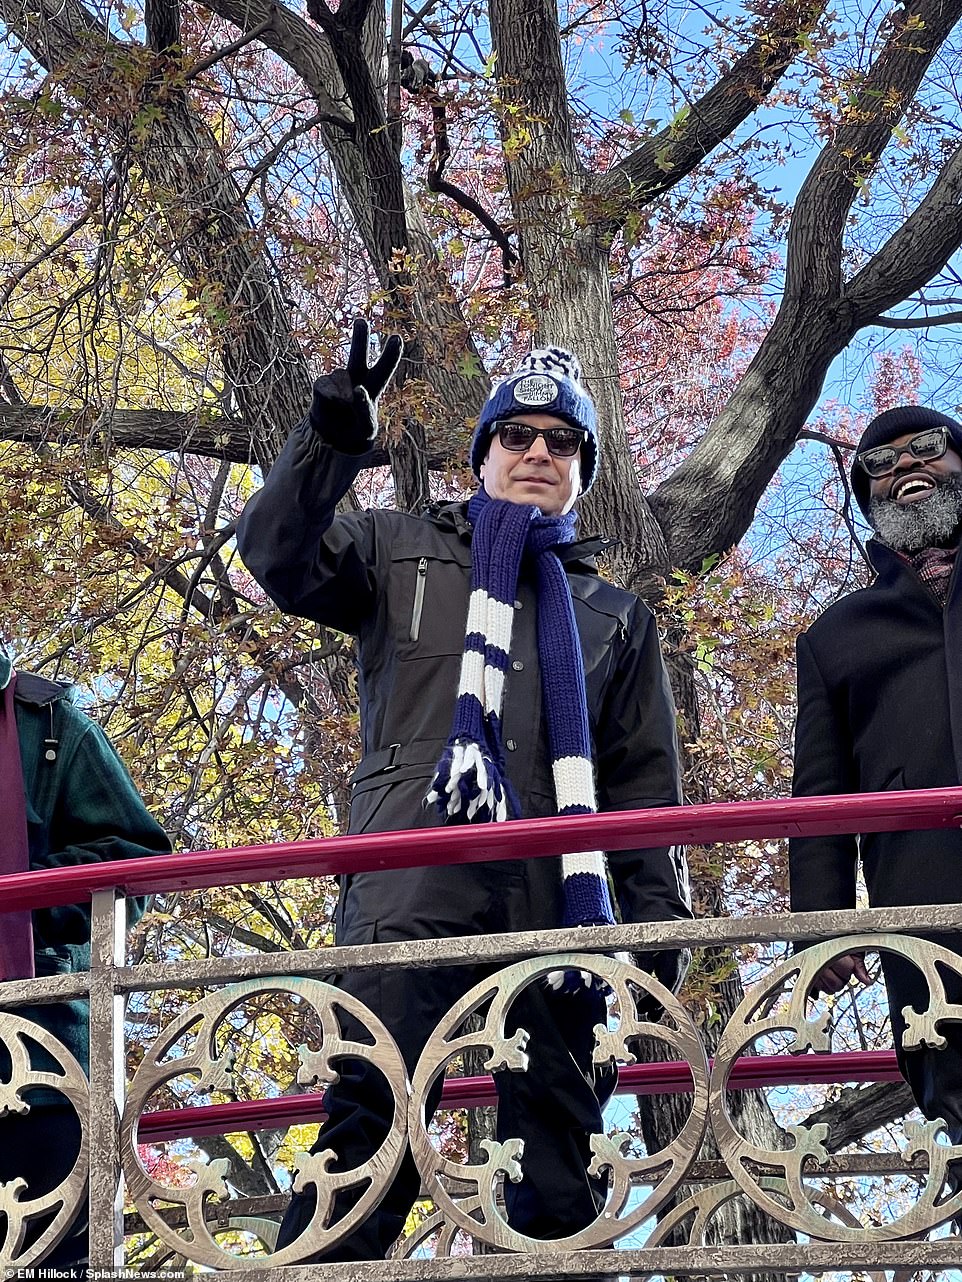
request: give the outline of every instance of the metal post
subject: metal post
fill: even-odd
[[[90,1176],[89,1197],[91,1269],[111,1270],[122,1264],[123,1240],[122,1198],[120,1184],[118,1119],[122,1108],[125,1078],[123,1027],[123,996],[116,991],[115,970],[125,962],[126,908],[123,893],[115,889],[96,892],[92,898],[90,1005]]]

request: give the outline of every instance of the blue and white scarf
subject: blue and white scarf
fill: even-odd
[[[538,602],[537,631],[543,700],[558,815],[594,813],[597,809],[583,660],[568,578],[554,548],[574,540],[575,513],[548,518],[537,507],[493,499],[481,488],[468,504],[468,518],[473,527],[471,589],[457,702],[451,732],[426,799],[449,822],[492,822],[520,816],[521,808],[505,767],[501,722],[505,677],[510,659],[514,604],[522,560],[526,555],[535,561]],[[605,857],[601,851],[562,855],[565,927],[614,924]]]

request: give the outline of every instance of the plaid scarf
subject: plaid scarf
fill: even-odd
[[[913,567],[924,584],[931,589],[944,607],[947,601],[950,582],[959,547],[944,548],[938,547],[930,547],[913,554],[900,553],[903,560]]]
[[[567,576],[554,548],[574,539],[575,514],[547,518],[536,507],[491,499],[482,488],[468,504],[468,518],[473,527],[471,592],[457,701],[451,732],[425,803],[436,806],[446,822],[497,822],[521,815],[521,808],[505,769],[501,724],[505,673],[509,665],[516,590],[523,557],[530,557],[535,563],[538,602],[537,631],[542,691],[558,814],[593,813],[597,810],[582,653]],[[604,853],[596,851],[563,855],[564,927],[614,924]]]

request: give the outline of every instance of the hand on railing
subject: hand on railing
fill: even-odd
[[[865,965],[863,953],[851,953],[837,958],[818,973],[809,990],[809,995],[814,997],[821,993],[834,994],[842,990],[854,976],[859,983],[866,985],[871,984],[873,980]]]

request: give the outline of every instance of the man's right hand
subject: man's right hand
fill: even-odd
[[[853,976],[862,984],[869,984],[873,981],[866,967],[863,953],[853,953],[836,958],[818,972],[809,989],[809,995],[814,996],[821,992],[832,994],[839,992],[847,985]]]
[[[320,377],[315,383],[309,418],[311,425],[326,443],[342,453],[359,455],[369,452],[377,436],[376,402],[395,372],[403,350],[403,343],[399,335],[390,335],[373,367],[368,365],[370,335],[368,321],[363,318],[355,318],[347,366]]]

